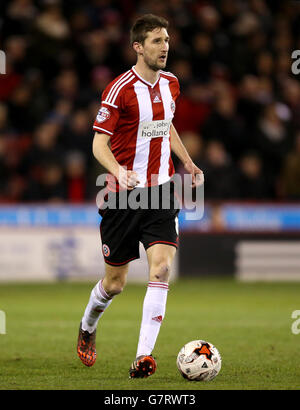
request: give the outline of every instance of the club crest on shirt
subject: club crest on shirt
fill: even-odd
[[[175,102],[172,98],[170,106],[171,108],[172,113],[174,114],[175,112],[176,107]]]
[[[102,123],[110,118],[110,110],[109,112],[108,108],[102,106],[98,112],[96,119],[96,120],[98,123]]]
[[[109,257],[110,253],[110,251],[109,247],[105,244],[104,243],[102,247],[103,253],[103,254],[105,257]]]

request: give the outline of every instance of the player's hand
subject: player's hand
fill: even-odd
[[[203,171],[196,166],[192,161],[189,161],[184,164],[184,166],[185,170],[189,172],[191,174],[192,180],[192,184],[191,186],[192,188],[200,186],[204,183],[204,175]]]
[[[119,171],[118,180],[121,189],[132,190],[140,183],[138,175],[135,171],[129,170],[124,169],[126,168],[120,167]]]

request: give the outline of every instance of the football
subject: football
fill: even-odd
[[[184,345],[179,352],[177,358],[177,366],[179,371],[183,377],[191,381],[209,381],[215,378],[221,370],[221,357],[219,352],[215,346],[210,343],[203,340],[194,340]]]

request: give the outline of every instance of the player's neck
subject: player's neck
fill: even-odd
[[[143,62],[139,60],[134,67],[138,75],[147,82],[152,83],[150,84],[155,84],[159,76],[159,70],[157,71],[155,71],[151,69]]]

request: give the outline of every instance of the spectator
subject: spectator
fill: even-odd
[[[184,144],[184,145],[192,159],[195,163],[200,165],[202,160],[203,160],[204,152],[203,140],[201,135],[194,132],[188,131],[181,133],[181,138]],[[178,165],[176,161],[176,167],[177,173],[181,174],[185,174],[186,173],[181,162],[179,160]]]
[[[81,151],[82,155],[84,156],[86,161],[91,160],[91,146],[92,142],[93,134],[90,127],[90,118],[87,110],[81,109],[77,109],[73,114],[65,129],[64,130],[62,139],[64,147],[67,151],[74,150]]]
[[[237,111],[238,115],[242,118],[246,129],[251,129],[256,122],[263,108],[263,105],[259,98],[259,90],[260,90],[258,77],[251,74],[246,74],[241,80],[238,84],[237,91]]]
[[[212,109],[212,111],[203,125],[202,132],[205,140],[214,139],[220,140],[224,146],[227,152],[230,152],[232,158],[236,160],[241,154],[246,147],[244,136],[245,136],[244,124],[237,114],[236,101],[230,90],[221,93],[217,98]]]
[[[289,113],[286,109],[286,106],[274,102],[266,106],[259,121],[258,122],[257,127],[253,136],[254,144],[256,148],[263,158],[265,175],[269,180],[273,188],[272,193],[272,197],[274,197],[276,191],[275,184],[278,177],[284,159],[291,147],[292,134],[291,136],[288,125],[285,117],[286,113],[289,117]]]
[[[52,203],[60,202],[64,202],[67,198],[66,185],[64,181],[64,176],[63,169],[60,163],[53,161],[44,164],[39,180],[30,179],[27,186],[24,190],[22,200],[28,202],[54,202]]]
[[[63,157],[63,151],[61,145],[59,145],[58,140],[60,129],[60,124],[53,121],[45,121],[39,125],[35,131],[33,144],[30,149],[24,157],[21,168],[23,174],[35,180],[39,180],[43,173],[44,164],[58,162],[62,163]]]
[[[75,101],[78,97],[79,89],[79,80],[77,74],[75,70],[69,69],[64,69],[55,77],[53,85],[54,85],[53,92],[53,101],[58,101],[56,100],[61,98],[66,99],[71,101]]]
[[[300,137],[300,132],[298,132],[293,149],[289,152],[284,161],[279,180],[278,189],[279,196],[284,199],[291,200],[300,200]]]
[[[9,131],[8,116],[8,110],[6,105],[2,103],[0,103],[0,133],[4,133],[8,131]]]
[[[83,202],[87,198],[87,194],[86,177],[86,171],[85,158],[80,151],[72,151],[67,153],[65,163],[65,167],[67,190],[67,198],[68,202],[73,203]]]
[[[291,122],[294,129],[300,129],[300,82],[293,78],[286,78],[281,82],[280,87],[281,94],[283,98],[283,102],[287,104],[287,105],[291,111]]]
[[[195,78],[203,82],[209,80],[214,59],[214,49],[212,40],[211,36],[207,33],[203,32],[198,32],[194,35],[193,40],[193,45],[192,49],[193,51],[192,56],[193,74]]]
[[[248,152],[243,155],[239,160],[238,189],[238,197],[245,200],[249,199],[253,200],[266,200],[270,195],[270,187],[269,187],[264,174],[262,161],[256,152]]]
[[[230,157],[226,152],[222,143],[216,140],[210,140],[206,147],[204,159],[201,166],[205,175],[205,198],[209,200],[215,200],[237,198],[238,194],[236,178]]]
[[[211,110],[211,102],[212,94],[210,89],[208,85],[203,84],[196,82],[191,82],[183,95],[179,98],[176,109],[176,115],[174,120],[174,124],[179,133],[186,131],[190,131],[198,133],[201,129]]]

